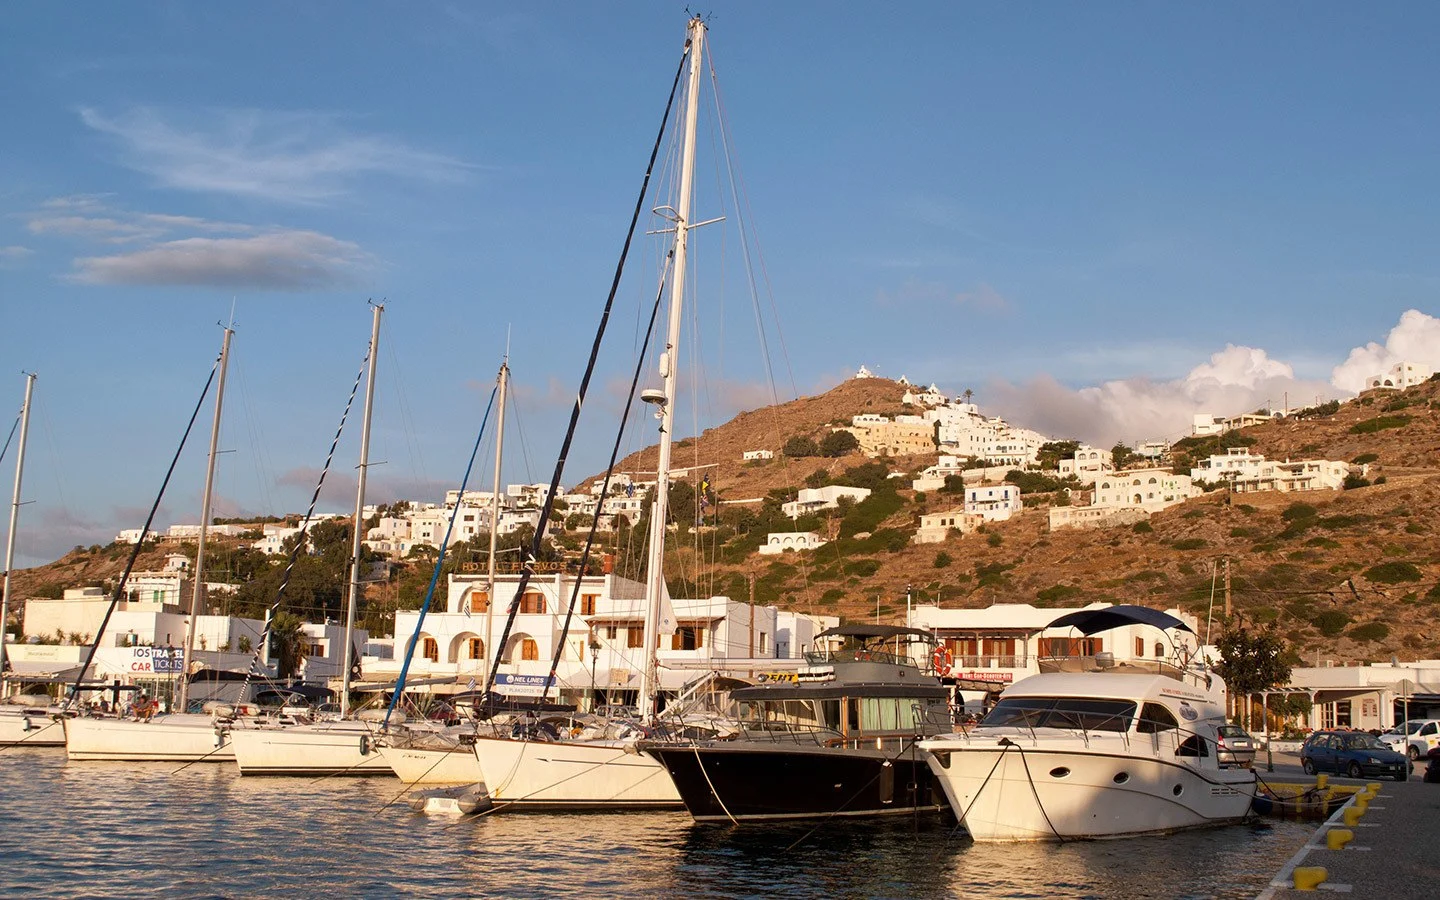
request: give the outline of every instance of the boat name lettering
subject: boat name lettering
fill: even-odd
[[[775,672],[771,673],[759,673],[757,676],[757,683],[764,683],[783,682],[798,683],[798,677],[795,673],[781,672]]]

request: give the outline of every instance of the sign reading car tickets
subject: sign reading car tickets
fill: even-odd
[[[183,668],[183,650],[178,648],[146,647],[131,647],[132,655],[129,670],[137,674],[179,674]]]

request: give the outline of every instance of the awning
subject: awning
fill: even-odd
[[[1117,605],[1106,608],[1076,611],[1062,616],[1051,622],[1049,627],[1056,628],[1069,626],[1078,629],[1082,634],[1089,635],[1115,628],[1137,624],[1146,624],[1163,630],[1176,629],[1189,632],[1193,630],[1181,620],[1162,611],[1134,605]]]
[[[22,680],[40,679],[73,680],[78,674],[81,667],[77,665],[66,666],[54,660],[24,661],[10,659],[8,662],[12,670],[7,674],[7,678]]]

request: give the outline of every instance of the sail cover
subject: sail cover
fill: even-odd
[[[1115,628],[1144,623],[1163,630],[1177,629],[1193,633],[1192,629],[1181,620],[1163,611],[1134,605],[1117,605],[1106,608],[1079,610],[1060,617],[1049,624],[1051,628],[1074,627],[1083,634],[1090,635]]]

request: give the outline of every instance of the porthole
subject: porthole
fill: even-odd
[[[1172,792],[1173,794],[1178,797],[1183,793],[1184,789],[1183,785],[1177,784],[1173,787]]]
[[[1067,778],[1070,773],[1070,769],[1062,766],[1052,769],[1049,773],[1051,777],[1059,779]]]
[[[1116,774],[1113,778],[1114,783],[1121,785],[1126,784],[1130,779],[1128,772],[1121,772]]]

